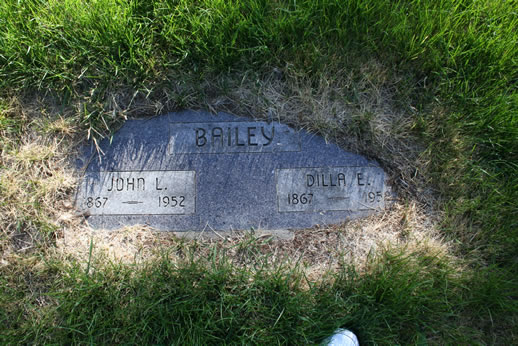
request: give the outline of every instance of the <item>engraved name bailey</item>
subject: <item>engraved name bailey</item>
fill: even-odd
[[[103,214],[119,215],[130,214],[190,214],[195,212],[195,171],[147,171],[145,172],[101,172],[97,174],[90,174],[85,177],[86,182],[82,200],[82,207],[92,215]]]
[[[170,154],[191,153],[231,153],[248,152],[252,153],[257,152],[300,151],[300,140],[296,131],[285,126],[280,126],[274,123],[258,122],[215,122],[211,123],[170,123]]]
[[[384,173],[379,167],[327,167],[325,168],[309,168],[281,169],[277,171],[277,195],[279,212],[299,212],[335,210],[351,211],[384,209],[386,199],[391,196],[384,183]]]

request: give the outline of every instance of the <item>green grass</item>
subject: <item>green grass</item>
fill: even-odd
[[[194,263],[174,268],[163,261],[131,276],[128,268],[116,267],[86,275],[79,270],[60,267],[42,276],[42,295],[52,302],[39,309],[27,277],[32,271],[21,262],[17,264],[27,274],[1,277],[0,309],[7,342],[22,336],[26,342],[246,342],[316,342],[334,328],[345,325],[356,331],[363,340],[385,343],[420,343],[424,340],[468,343],[472,340],[499,343],[517,341],[512,328],[517,319],[518,273],[518,164],[518,1],[402,1],[394,2],[346,0],[295,1],[121,1],[109,0],[83,1],[3,0],[0,5],[0,134],[13,137],[21,136],[20,119],[5,113],[8,97],[52,96],[64,110],[80,103],[77,112],[82,134],[107,133],[122,120],[123,112],[115,112],[111,92],[122,90],[130,96],[139,91],[152,101],[168,100],[168,109],[181,108],[192,95],[183,95],[170,86],[185,83],[198,84],[207,78],[242,71],[280,68],[308,78],[350,69],[361,80],[361,63],[374,59],[391,70],[398,108],[413,118],[415,134],[426,148],[421,155],[429,164],[424,175],[440,199],[439,208],[445,213],[441,228],[446,238],[457,244],[458,255],[465,258],[467,275],[457,278],[432,260],[416,254],[416,267],[406,265],[407,257],[385,258],[368,276],[344,276],[331,285],[316,287],[307,292],[297,288],[297,275],[284,272],[239,273],[222,263],[207,268]],[[427,269],[422,277],[414,268]],[[26,220],[33,229],[38,220]]]
[[[475,340],[480,337],[475,329],[451,323],[472,300],[467,294],[466,278],[456,276],[453,268],[439,258],[415,253],[406,254],[391,251],[383,258],[371,263],[372,272],[365,276],[358,275],[353,268],[346,268],[319,284],[310,283],[309,289],[304,288],[305,279],[297,268],[273,267],[265,262],[258,262],[255,271],[233,266],[222,252],[216,252],[207,260],[188,260],[179,264],[173,264],[165,257],[144,267],[136,268],[118,265],[103,266],[96,263],[88,269],[75,264],[64,266],[56,262],[25,270],[21,274],[2,269],[2,297],[11,301],[0,301],[4,315],[0,317],[5,330],[0,339],[2,343],[20,342],[27,343],[115,343],[146,344],[267,343],[312,344],[320,342],[336,328],[345,326],[356,332],[364,343],[416,343],[427,338],[450,342]],[[43,300],[48,302],[44,309],[37,307]]]

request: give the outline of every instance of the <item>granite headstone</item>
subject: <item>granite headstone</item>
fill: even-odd
[[[188,231],[253,229],[293,229],[310,227],[319,224],[330,224],[364,216],[385,209],[392,195],[385,173],[376,162],[345,151],[320,137],[302,130],[298,131],[277,122],[255,121],[224,113],[212,114],[200,111],[184,111],[141,120],[129,120],[112,137],[101,142],[99,151],[92,146],[85,149],[78,161],[84,175],[76,195],[76,206],[86,217],[91,227],[110,229],[137,224],[144,224],[160,230]]]

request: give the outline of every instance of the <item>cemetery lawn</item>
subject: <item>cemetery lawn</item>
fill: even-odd
[[[356,332],[362,344],[518,344],[518,142],[518,1],[409,1],[341,0],[280,1],[66,0],[4,0],[0,2],[0,344],[28,343],[249,344],[318,344],[335,329],[342,326]],[[393,225],[405,247],[392,243],[378,249],[359,266],[345,260],[317,277],[308,277],[303,262],[278,260],[264,248],[265,240],[251,235],[229,245],[181,240],[144,261],[117,261],[102,255],[92,240],[83,258],[62,250],[68,234],[90,234],[80,215],[74,215],[72,202],[77,181],[71,162],[80,144],[109,136],[129,117],[151,116],[188,107],[265,118],[272,113],[285,123],[320,134],[350,150],[376,159],[390,174],[404,211]],[[421,210],[438,246],[406,242],[421,225],[411,218],[413,208]]]

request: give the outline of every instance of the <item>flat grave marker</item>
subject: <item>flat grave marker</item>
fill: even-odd
[[[302,130],[298,131],[277,122],[254,121],[224,113],[212,114],[199,111],[184,111],[142,120],[129,120],[111,139],[100,142],[101,154],[92,146],[85,149],[77,163],[85,171],[76,197],[76,206],[87,218],[89,224],[95,228],[113,229],[128,225],[143,224],[162,230],[185,231],[257,229],[294,229],[341,222],[353,218],[363,217],[386,208],[392,196],[386,174],[378,164],[361,156],[344,151],[320,137]]]

